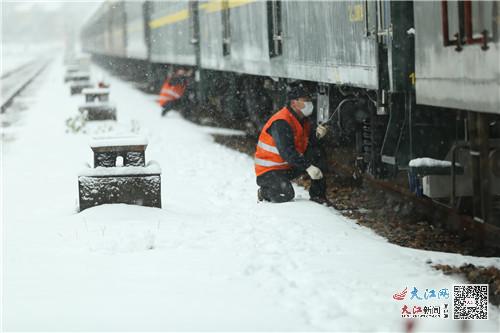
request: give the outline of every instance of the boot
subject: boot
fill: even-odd
[[[264,198],[262,194],[262,190],[260,187],[257,192],[257,196],[258,202],[263,202],[264,200]]]
[[[324,196],[319,197],[319,196],[317,197],[311,197],[310,200],[311,201],[315,202],[328,207],[334,207],[334,203]]]

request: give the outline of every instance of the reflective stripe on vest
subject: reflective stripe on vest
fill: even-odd
[[[257,145],[258,147],[262,148],[262,149],[272,153],[280,155],[279,154],[279,152],[277,148],[267,144],[261,141],[259,141]]]
[[[288,163],[286,162],[281,163],[269,161],[268,160],[264,160],[256,158],[255,157],[254,161],[256,165],[265,166],[263,167],[281,166],[288,165]]]
[[[170,89],[162,89],[161,93],[164,94],[166,94],[174,97],[178,99],[179,98],[182,96],[180,95],[174,91]]]
[[[182,97],[186,88],[187,87],[183,84],[175,85],[170,85],[170,79],[167,79],[164,83],[161,89],[159,98],[157,100],[160,105],[163,106],[167,103],[178,99]]]

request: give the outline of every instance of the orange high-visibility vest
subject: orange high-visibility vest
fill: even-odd
[[[287,107],[284,107],[270,118],[264,126],[259,136],[255,156],[255,170],[257,177],[271,170],[284,170],[293,168],[280,156],[275,142],[272,136],[267,131],[274,122],[278,120],[285,120],[291,128],[294,136],[294,145],[298,153],[304,154],[307,148],[310,134],[310,122],[306,119],[303,127],[297,118],[293,115]]]
[[[163,106],[167,103],[178,99],[182,97],[184,93],[186,88],[186,84],[171,85],[170,83],[170,79],[167,79],[164,83],[160,92],[160,94],[158,100],[157,100],[161,107],[162,106]]]

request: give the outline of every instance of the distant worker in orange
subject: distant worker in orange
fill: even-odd
[[[185,98],[183,98],[185,94],[188,81],[191,71],[186,71],[183,69],[178,69],[173,76],[168,76],[163,85],[161,89],[159,97],[158,102],[162,108],[162,117],[169,111],[173,109],[179,109],[183,107],[185,103]]]
[[[327,127],[322,125],[314,126],[309,118],[313,112],[312,93],[301,84],[293,85],[288,94],[288,104],[272,116],[264,126],[259,136],[255,154],[255,163],[256,181],[259,186],[258,193],[258,200],[278,203],[292,200],[295,195],[291,180],[303,174],[308,174],[311,179],[311,185],[309,190],[310,200],[330,206],[333,204],[326,198],[326,182],[323,174],[327,168],[326,160],[322,149],[320,149],[319,142],[327,133]]]
[[[110,84],[105,82],[106,81],[102,80],[98,82],[98,88],[109,88],[110,86]]]

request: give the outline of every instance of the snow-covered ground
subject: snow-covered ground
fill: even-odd
[[[11,140],[2,142],[2,164],[3,288],[2,305],[3,329],[10,331],[163,331],[170,330],[297,331],[404,331],[406,321],[400,317],[402,306],[426,306],[429,302],[413,300],[396,301],[391,297],[405,288],[417,287],[421,298],[426,288],[452,290],[452,284],[464,282],[432,269],[428,262],[453,264],[472,263],[500,267],[500,258],[476,258],[404,248],[394,245],[332,209],[310,202],[306,191],[298,187],[296,201],[282,204],[257,203],[253,164],[250,157],[214,143],[209,133],[216,130],[191,124],[173,112],[162,118],[153,96],[146,95],[110,76],[111,100],[117,104],[118,123],[104,122],[88,125],[85,133],[68,133],[65,120],[76,115],[83,96],[69,97],[69,88],[63,84],[63,67],[60,61],[52,64],[40,80],[34,101],[23,115],[23,121],[9,130]],[[104,205],[76,213],[77,175],[85,162],[91,163],[90,137],[109,133],[131,131],[145,135],[149,142],[145,158],[158,161],[162,168],[162,209],[123,205]],[[415,331],[457,331],[461,326],[459,321],[426,318],[415,322]],[[469,322],[471,331],[498,332],[500,310],[490,305],[489,320]],[[451,303],[451,298],[432,301],[437,304]]]

